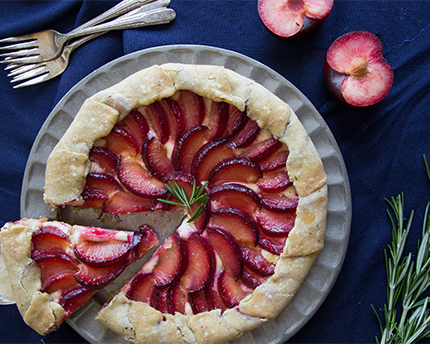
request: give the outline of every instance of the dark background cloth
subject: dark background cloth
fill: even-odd
[[[126,54],[150,47],[174,44],[196,44],[213,46],[231,50],[248,56],[272,68],[290,81],[308,97],[326,121],[339,145],[348,171],[352,197],[352,220],[350,240],[343,267],[333,288],[323,304],[309,322],[291,339],[290,343],[371,343],[380,335],[378,323],[371,305],[382,315],[383,306],[386,301],[386,282],[384,252],[391,240],[391,226],[386,212],[387,206],[386,199],[404,192],[406,205],[405,216],[415,209],[413,225],[406,249],[415,252],[416,242],[420,237],[423,216],[426,202],[430,200],[430,186],[425,173],[423,155],[430,157],[430,2],[426,0],[379,0],[367,1],[335,0],[333,10],[321,28],[311,36],[298,41],[285,41],[271,34],[263,25],[258,15],[256,0],[213,1],[209,0],[172,0],[171,6],[177,13],[176,21],[167,26],[108,33],[77,49],[73,54],[67,71],[59,77],[40,85],[12,90],[6,70],[0,69],[0,94],[1,114],[0,137],[1,224],[20,219],[20,192],[27,158],[37,133],[54,106],[77,82],[102,65]],[[325,53],[332,42],[342,34],[357,30],[367,30],[378,35],[384,46],[384,56],[394,69],[394,85],[388,96],[376,105],[366,108],[347,108],[333,100],[323,83],[322,68]],[[52,28],[62,32],[67,32],[114,5],[117,1],[2,1],[0,15],[0,38]],[[56,331],[43,338],[25,325],[15,305],[0,307],[0,341],[6,343],[84,343],[86,342],[65,323]]]

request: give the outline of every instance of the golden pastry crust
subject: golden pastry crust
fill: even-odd
[[[283,252],[276,265],[275,273],[264,283],[259,286],[237,306],[222,313],[218,310],[191,315],[175,314],[164,314],[144,303],[132,301],[126,298],[122,291],[98,313],[97,320],[132,342],[139,343],[223,343],[234,339],[276,317],[285,307],[296,293],[322,249],[324,240],[327,205],[327,194],[326,177],[321,160],[311,140],[291,107],[262,86],[250,79],[219,66],[200,66],[169,63],[161,66],[154,66],[136,73],[118,84],[96,94],[91,99],[104,105],[119,113],[117,121],[121,119],[131,110],[170,96],[179,90],[190,90],[201,96],[235,105],[239,110],[246,110],[248,116],[257,122],[260,128],[267,130],[289,148],[289,154],[286,166],[299,198],[295,225],[289,235]],[[53,195],[45,191],[45,200],[52,205],[63,205],[77,199],[75,192],[73,197],[64,197],[61,203],[61,195],[55,195],[56,202],[52,201]],[[60,178],[54,176],[51,170],[55,164],[47,164],[47,178]],[[61,141],[70,141],[72,133],[68,131]],[[86,173],[77,176],[76,181],[86,177]],[[87,164],[84,156],[80,163]],[[88,172],[85,167],[80,170]]]

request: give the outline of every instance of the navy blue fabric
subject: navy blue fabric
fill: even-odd
[[[20,218],[20,191],[27,158],[38,131],[54,106],[70,88],[95,69],[116,58],[135,51],[155,46],[174,44],[200,44],[220,47],[241,53],[265,64],[287,78],[309,98],[329,125],[340,147],[348,170],[352,196],[352,223],[350,241],[344,265],[330,294],[315,315],[289,342],[298,343],[372,343],[380,332],[371,304],[381,315],[386,295],[384,251],[391,239],[391,228],[386,212],[387,205],[384,199],[405,192],[406,214],[415,209],[414,223],[407,249],[415,252],[416,241],[420,236],[425,204],[430,200],[430,185],[425,175],[423,153],[430,157],[430,3],[426,0],[388,0],[356,1],[336,0],[332,11],[325,23],[316,33],[299,41],[283,41],[266,30],[258,15],[256,0],[235,0],[221,1],[199,0],[172,0],[171,7],[177,11],[177,18],[172,24],[160,27],[113,32],[100,37],[77,49],[72,56],[69,68],[58,78],[36,86],[13,90],[4,70],[0,70],[0,101],[1,107],[0,146],[0,225]],[[351,109],[338,104],[329,94],[322,80],[322,65],[326,50],[339,35],[356,30],[367,30],[378,35],[384,46],[384,56],[394,69],[395,79],[393,88],[385,99],[372,107]],[[0,38],[53,28],[61,32],[69,31],[115,4],[118,1],[2,1],[0,15]],[[43,338],[25,325],[15,306],[0,306],[0,341],[4,343],[39,343],[42,339],[46,343],[86,343],[66,323],[58,330]]]

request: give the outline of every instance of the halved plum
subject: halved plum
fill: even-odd
[[[207,284],[214,271],[215,265],[215,256],[212,247],[207,242],[205,238],[193,232],[186,242],[189,254],[187,267],[181,279],[181,281],[188,292],[195,292],[204,288]]]
[[[228,158],[218,163],[211,171],[208,177],[208,187],[212,188],[218,185],[225,183],[237,182],[242,183],[254,183],[263,176],[262,172],[259,166],[248,157],[235,157],[231,158]]]
[[[120,181],[129,191],[139,196],[159,197],[166,193],[167,191],[163,183],[153,176],[134,158],[126,158],[119,156],[117,163],[117,174]]]
[[[202,146],[195,154],[191,166],[191,174],[195,176],[198,181],[205,181],[208,179],[210,172],[219,162],[228,158],[236,157],[236,148],[235,144],[229,141],[224,139],[217,140],[209,141]]]
[[[222,208],[211,211],[210,225],[220,226],[225,228],[241,243],[251,246],[256,246],[259,241],[259,227],[253,217],[248,213],[240,209],[232,208]]]
[[[203,125],[199,125],[188,130],[183,133],[179,138],[176,144],[172,153],[172,162],[173,168],[177,171],[181,171],[190,174],[191,172],[191,166],[194,156],[201,146],[206,142],[207,138],[208,131],[208,127]]]
[[[151,136],[144,143],[142,151],[142,157],[147,169],[159,180],[165,182],[168,175],[173,172],[173,167],[171,162],[167,155],[168,154],[167,149],[155,136]]]
[[[226,270],[232,275],[236,281],[241,277],[243,268],[243,262],[241,250],[239,245],[234,237],[224,228],[220,226],[212,226],[205,229],[208,241],[220,258]]]
[[[216,202],[216,207],[220,207],[237,208],[252,213],[257,210],[261,208],[261,204],[260,199],[256,192],[244,185],[235,183],[228,183],[219,185],[211,189],[208,194],[211,202]]]
[[[188,251],[187,246],[183,240],[176,232],[173,232],[171,236],[165,241],[156,254],[158,259],[157,263],[152,271],[154,283],[157,287],[166,287],[171,285],[180,279],[188,264]]]

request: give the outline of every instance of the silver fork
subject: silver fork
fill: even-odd
[[[70,55],[76,48],[92,39],[101,35],[106,32],[102,32],[83,37],[65,46],[60,56],[54,59],[35,64],[27,65],[9,65],[7,69],[15,68],[7,75],[13,77],[10,83],[23,82],[12,87],[17,88],[38,84],[51,79],[63,73],[66,69],[69,63]],[[142,10],[132,14],[127,14],[111,22],[112,26],[117,25],[123,27],[125,22],[127,23],[127,28],[164,24],[169,22],[174,19],[176,14],[173,9],[161,8],[148,10],[148,5],[160,6],[167,3],[171,0],[160,0],[150,4],[143,6]]]
[[[154,0],[124,0],[107,11],[78,27],[66,34],[61,34],[54,30],[46,30],[26,35],[1,39],[0,44],[11,43],[18,43],[0,47],[0,50],[8,50],[9,52],[0,55],[0,57],[6,57],[5,61],[0,61],[2,63],[27,64],[36,63],[52,59],[60,55],[63,48],[71,39],[79,36],[89,34],[82,31],[94,25],[99,24],[106,21],[128,12],[141,6],[156,1]]]

